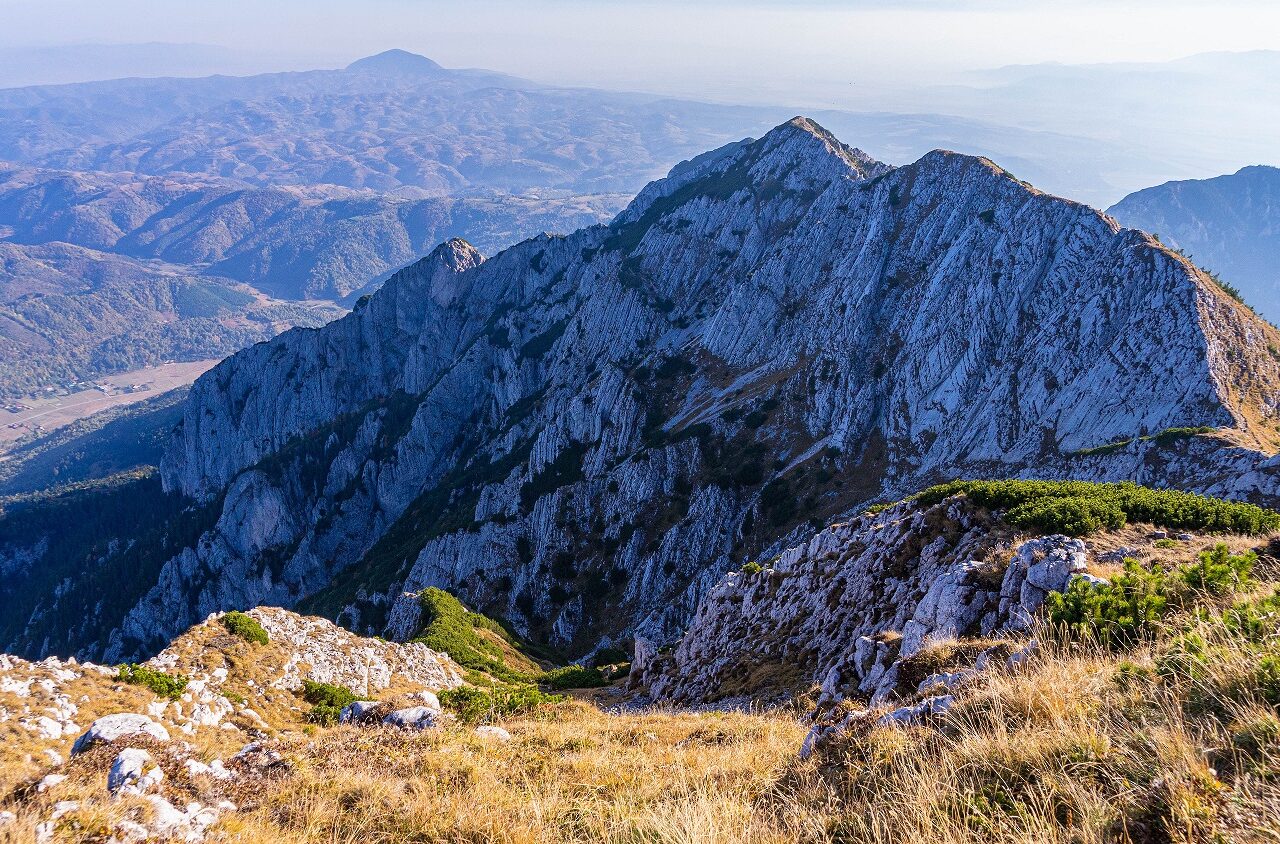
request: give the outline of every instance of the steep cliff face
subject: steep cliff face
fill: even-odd
[[[1185,260],[1083,205],[1041,194],[985,160],[938,151],[897,170],[874,161],[799,117],[753,142],[734,144],[685,163],[646,189],[611,225],[527,241],[484,261],[468,245],[453,241],[396,277],[355,313],[318,331],[295,331],[236,355],[196,383],[162,468],[166,487],[220,508],[217,524],[162,570],[155,585],[114,629],[105,650],[114,655],[148,647],[216,609],[267,602],[322,611],[360,629],[412,633],[415,604],[396,597],[434,584],[458,591],[472,603],[575,652],[624,634],[670,639],[720,574],[745,556],[772,552],[861,503],[954,475],[1126,477],[1274,501],[1277,477],[1267,458],[1276,425],[1277,333],[1228,298]],[[1222,429],[1186,439],[1154,434],[1187,425]]]

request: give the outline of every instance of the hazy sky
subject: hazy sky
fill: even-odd
[[[281,68],[341,63],[394,46],[426,54],[446,65],[488,67],[555,83],[627,87],[739,100],[806,100],[817,103],[857,100],[862,89],[940,80],[947,71],[1012,63],[1164,60],[1208,50],[1280,49],[1280,3],[1258,0],[1127,2],[1027,0],[906,0],[902,2],[784,2],[569,0],[479,0],[475,3],[411,0],[0,0],[0,46],[160,41],[212,44],[264,54],[258,58]]]

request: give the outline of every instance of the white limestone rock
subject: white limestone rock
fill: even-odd
[[[401,728],[422,730],[440,727],[443,723],[443,717],[439,711],[425,706],[417,706],[393,711],[383,718],[383,723],[387,725]]]
[[[73,756],[86,750],[95,744],[115,741],[132,736],[144,735],[165,743],[171,739],[165,728],[143,715],[132,713],[120,713],[103,717],[94,721],[86,732],[79,737],[74,744],[71,752]]]
[[[108,790],[113,794],[118,793],[127,786],[140,786],[133,793],[142,793],[146,789],[139,785],[144,778],[144,769],[152,760],[150,753],[145,750],[136,748],[125,748],[117,754],[113,760],[108,774],[107,783]]]

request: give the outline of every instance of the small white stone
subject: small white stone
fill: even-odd
[[[114,794],[126,786],[140,781],[143,777],[143,771],[146,764],[151,761],[151,756],[146,750],[135,748],[126,748],[116,755],[109,770],[107,782],[108,790]]]
[[[58,785],[68,779],[67,775],[55,773],[50,773],[43,777],[37,785],[37,792],[44,792]]]

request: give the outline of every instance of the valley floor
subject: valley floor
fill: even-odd
[[[44,434],[106,409],[126,406],[191,383],[218,363],[220,358],[200,361],[168,363],[99,378],[96,383],[105,386],[106,390],[92,387],[45,398],[33,398],[11,401],[0,407],[0,460],[8,447],[17,440],[37,434]]]

